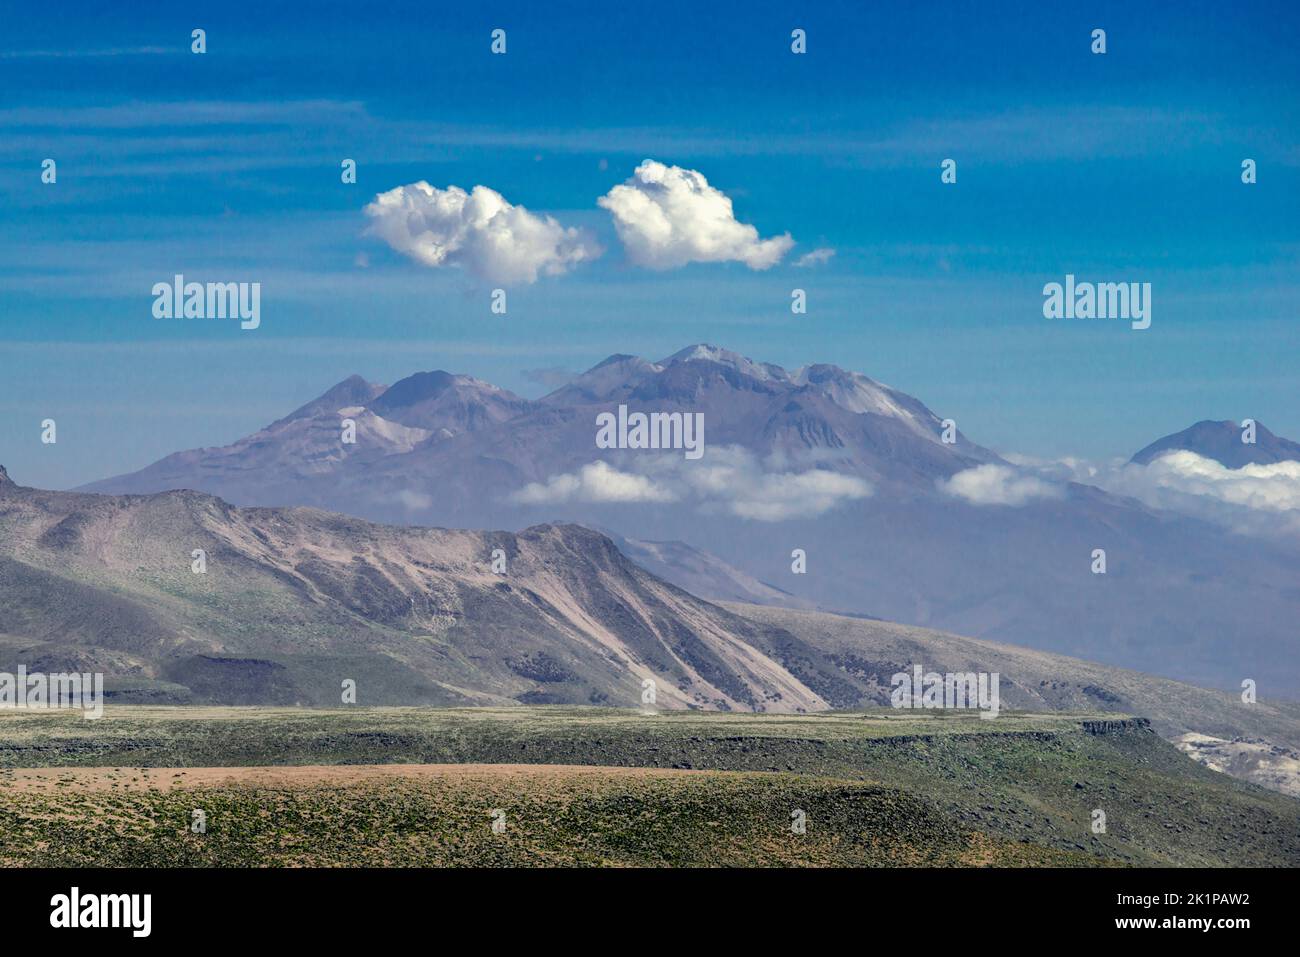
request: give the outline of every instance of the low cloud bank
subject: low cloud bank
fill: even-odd
[[[766,462],[737,446],[710,447],[703,460],[689,461],[677,456],[645,457],[631,464],[638,471],[625,471],[599,460],[576,471],[554,475],[543,482],[531,483],[509,496],[512,502],[525,505],[547,505],[574,502],[597,503],[644,503],[689,502],[706,512],[724,512],[743,518],[767,522],[817,517],[846,502],[871,496],[873,487],[861,478],[825,469],[792,470],[773,460]]]

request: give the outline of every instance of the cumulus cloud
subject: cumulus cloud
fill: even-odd
[[[486,281],[506,283],[534,283],[540,274],[560,275],[579,263],[600,256],[600,248],[575,228],[566,228],[549,216],[541,216],[508,202],[501,194],[481,184],[468,193],[455,185],[443,190],[421,181],[378,194],[363,210],[372,222],[367,232],[418,263],[433,268],[460,266]]]
[[[1020,506],[1036,500],[1059,498],[1064,494],[1064,489],[1034,475],[1021,472],[1008,466],[993,464],[985,464],[958,472],[948,479],[939,481],[939,487],[944,493],[976,505],[991,505]]]
[[[615,503],[692,501],[704,511],[723,511],[744,518],[770,522],[818,516],[843,503],[872,495],[871,484],[857,477],[822,469],[800,471],[778,470],[760,461],[751,453],[739,447],[710,447],[703,460],[687,460],[678,455],[637,457],[638,472],[621,471],[600,460],[573,472],[553,476],[544,483],[532,483],[510,496],[515,503],[529,505],[559,504],[573,501]]]
[[[1112,493],[1135,498],[1148,505],[1212,521],[1242,533],[1287,537],[1300,534],[1300,462],[1288,461],[1270,464],[1250,464],[1237,469],[1228,468],[1215,460],[1187,450],[1172,450],[1144,465],[1119,459],[1097,462],[1077,458],[1043,459],[1012,455],[1003,456],[1040,477],[1055,482],[1072,481],[1095,486]]]
[[[870,485],[859,478],[825,470],[815,469],[799,473],[771,473],[748,477],[729,506],[732,512],[741,517],[767,521],[815,517],[827,512],[842,502],[867,497],[872,493]]]
[[[803,268],[820,265],[829,261],[835,254],[835,249],[827,247],[820,247],[809,252],[799,257],[794,263],[795,267]]]
[[[776,459],[763,463],[751,452],[737,445],[709,448],[705,459],[692,463],[682,461],[673,463],[677,480],[711,510],[720,508],[742,518],[769,521],[816,517],[844,502],[867,497],[873,492],[870,484],[860,478],[824,469],[810,469],[803,471],[782,470]]]
[[[1133,464],[1126,466],[1114,483],[1119,487],[1127,485],[1135,490],[1163,490],[1209,498],[1254,510],[1287,511],[1300,509],[1300,461],[1286,461],[1269,464],[1249,464],[1237,469],[1228,468],[1217,461],[1187,450],[1179,450],[1163,454],[1145,466]]]
[[[761,240],[755,227],[736,220],[730,198],[709,184],[701,173],[646,159],[625,183],[615,186],[597,202],[613,216],[615,228],[631,262],[651,269],[669,269],[695,262],[740,261],[756,271],[772,267],[795,245],[789,234]]]
[[[672,502],[676,497],[674,493],[645,476],[617,470],[604,461],[597,461],[584,466],[576,473],[565,473],[551,477],[544,483],[531,483],[512,495],[512,502],[528,505],[544,505],[578,501],[592,503]]]

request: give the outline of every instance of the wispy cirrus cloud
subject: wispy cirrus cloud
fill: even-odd
[[[118,180],[141,176],[199,175],[316,165],[361,152],[395,163],[449,159],[462,150],[511,150],[547,153],[720,156],[815,156],[838,168],[887,169],[916,164],[917,156],[947,156],[960,143],[962,161],[990,164],[1056,161],[1084,155],[1123,157],[1165,155],[1170,143],[1205,146],[1228,140],[1250,142],[1285,165],[1300,164],[1300,147],[1270,131],[1243,128],[1229,116],[1123,105],[1047,110],[1031,107],[988,113],[964,112],[912,118],[875,129],[835,128],[834,133],[788,135],[777,123],[764,135],[729,136],[682,126],[607,127],[583,129],[438,122],[380,115],[357,99],[217,100],[135,99],[95,106],[68,103],[0,108],[0,128],[11,132],[0,140],[0,157],[25,162],[38,147],[45,155],[92,151],[97,162],[86,165],[79,175]],[[212,137],[178,135],[181,130],[221,129]]]
[[[33,50],[18,50],[0,51],[0,60],[25,59],[73,58],[102,58],[178,54],[186,51],[183,47],[139,46],[95,49]]]
[[[794,262],[794,266],[801,268],[813,267],[827,263],[835,256],[836,250],[828,247],[820,247],[802,255]]]
[[[97,106],[73,106],[57,108],[45,106],[18,106],[0,110],[0,128],[28,127],[45,129],[98,130],[125,130],[164,127],[254,125],[284,125],[303,124],[331,118],[340,123],[351,124],[371,117],[363,103],[356,100],[316,98],[312,99],[266,100],[131,100]]]

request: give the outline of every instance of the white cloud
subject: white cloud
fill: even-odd
[[[1123,465],[1124,459],[1113,459],[1107,462],[1096,462],[1072,456],[1065,456],[1057,458],[1042,458],[1014,453],[1001,453],[1005,460],[1018,467],[1052,481],[1100,485],[1106,476]]]
[[[646,159],[636,169],[633,176],[598,200],[598,204],[612,214],[617,232],[631,262],[651,269],[669,269],[695,262],[740,261],[756,271],[766,269],[777,263],[794,244],[789,234],[760,240],[756,227],[736,221],[731,199],[708,183],[702,173]]]
[[[578,263],[598,257],[602,250],[575,228],[566,228],[549,216],[540,216],[510,203],[496,191],[479,184],[469,193],[454,185],[442,190],[422,181],[380,193],[363,211],[372,221],[367,232],[380,238],[397,251],[428,267],[462,266],[480,278],[494,282],[535,282],[539,274],[560,275]]]
[[[836,251],[832,248],[826,247],[820,247],[809,252],[799,257],[794,263],[795,267],[803,268],[820,265],[826,263],[834,256]]]
[[[871,494],[871,486],[860,478],[826,470],[811,470],[801,473],[771,473],[760,476],[742,489],[731,504],[731,509],[737,516],[765,521],[778,521],[786,519],[816,517],[828,511],[844,501],[864,498]]]
[[[858,477],[823,469],[811,469],[800,472],[776,470],[781,467],[775,459],[763,464],[750,451],[738,446],[710,447],[704,459],[697,462],[675,461],[676,478],[710,509],[720,507],[739,517],[768,521],[816,517],[844,502],[867,497],[873,492],[870,484]]]
[[[1063,487],[1045,481],[1033,475],[1022,473],[1010,467],[996,464],[985,464],[958,472],[948,479],[938,481],[941,492],[976,505],[993,505],[1020,506],[1035,500],[1058,498],[1064,494]]]
[[[1101,488],[1114,494],[1132,497],[1150,506],[1217,523],[1242,533],[1286,537],[1300,534],[1300,462],[1291,461],[1269,464],[1251,464],[1231,470],[1217,461],[1186,450],[1172,450],[1144,465],[1116,459],[1097,463],[1070,457],[1052,460],[1035,459],[1027,456],[1005,455],[1007,459],[1047,479],[1059,482],[1073,481]]]
[[[413,512],[426,511],[432,507],[434,500],[432,496],[426,493],[408,489],[402,489],[392,493],[387,493],[377,496],[375,500],[381,503],[399,505],[409,511]]]
[[[573,473],[561,473],[542,483],[531,483],[510,496],[513,502],[526,505],[548,505],[574,501],[614,503],[693,501],[704,511],[722,510],[743,518],[765,521],[817,517],[844,502],[872,495],[872,486],[861,478],[818,468],[799,472],[770,470],[749,451],[734,446],[709,448],[703,460],[687,460],[678,455],[641,457],[637,461],[640,472],[620,471],[602,461],[594,462]]]
[[[77,58],[106,58],[176,54],[182,51],[178,47],[148,46],[111,48],[87,50],[54,50],[0,51],[0,59]]]
[[[1259,511],[1288,511],[1300,509],[1300,461],[1286,461],[1269,464],[1249,464],[1237,469],[1228,468],[1217,461],[1186,450],[1166,452],[1146,465],[1128,464],[1109,483],[1111,489],[1169,505],[1171,499],[1159,496],[1163,492],[1179,496],[1194,496]]]
[[[584,466],[576,473],[565,473],[554,476],[544,483],[531,483],[510,496],[517,504],[534,505],[557,504],[572,501],[601,503],[669,502],[675,499],[675,494],[645,476],[619,471],[601,460]]]

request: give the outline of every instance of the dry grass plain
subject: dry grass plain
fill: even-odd
[[[115,706],[96,722],[65,713],[0,713],[0,863],[9,866],[940,866],[1293,865],[1300,862],[1300,802],[1215,773],[1181,754],[1144,725],[1113,715],[1005,714],[991,722],[969,714],[831,713],[800,716],[681,712],[658,714],[586,708],[378,709],[191,708]],[[1107,833],[1091,832],[1094,808],[1107,811]],[[191,830],[196,809],[204,815],[203,833]],[[802,834],[792,828],[798,810],[807,824]],[[491,826],[500,810],[505,830]]]

